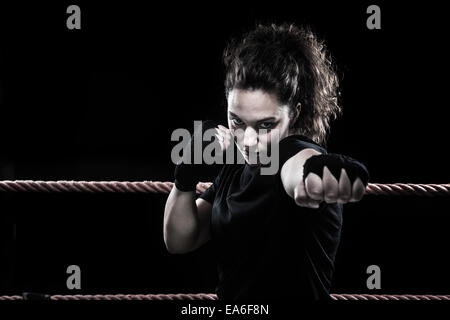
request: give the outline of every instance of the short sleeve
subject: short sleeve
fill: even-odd
[[[304,136],[300,135],[292,135],[280,140],[279,146],[279,167],[281,168],[285,162],[299,152],[307,148],[311,148],[323,154],[327,153],[326,149],[321,146],[310,139]]]
[[[216,194],[217,188],[218,190],[218,185],[220,180],[220,176],[222,172],[222,169],[220,172],[213,181],[209,188],[204,191],[204,192],[198,197],[203,199],[211,204],[213,204]]]

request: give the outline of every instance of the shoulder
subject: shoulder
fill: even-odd
[[[294,156],[301,151],[305,149],[313,149],[318,152],[323,154],[327,153],[326,149],[321,145],[315,142],[311,139],[305,136],[301,135],[290,135],[280,140],[279,144],[279,148],[280,166],[282,166],[286,161]]]
[[[296,148],[301,147],[306,148],[306,147],[315,149],[320,152],[322,153],[326,153],[326,151],[325,147],[317,143],[311,139],[303,135],[299,135],[295,134],[297,135],[291,135],[281,139],[279,143],[280,147],[291,148],[298,147]]]

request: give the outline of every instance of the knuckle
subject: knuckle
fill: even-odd
[[[317,197],[322,196],[322,188],[316,185],[312,185],[307,187],[308,194],[310,194],[312,196]]]
[[[301,203],[306,201],[307,199],[308,198],[304,195],[296,195],[295,198],[295,202],[297,203]]]
[[[340,194],[339,198],[341,202],[349,202],[351,198],[351,196],[349,195],[341,196]]]
[[[350,189],[346,189],[342,190],[339,190],[339,198],[344,201],[347,201],[351,199],[351,193]]]
[[[359,186],[359,187],[355,189],[354,194],[355,197],[361,199],[363,196],[365,192],[365,189],[364,188]]]
[[[338,194],[336,190],[330,189],[332,190],[326,190],[325,194],[325,198],[334,199],[336,199],[338,196]]]
[[[318,201],[311,201],[309,204],[311,208],[319,208],[320,206],[320,202]]]
[[[338,198],[336,194],[329,195],[329,194],[325,196],[325,202],[329,203],[333,203],[337,202]]]
[[[328,183],[324,185],[324,193],[325,197],[331,198],[335,198],[338,196],[339,188],[338,184],[332,183]]]
[[[306,202],[300,199],[295,199],[295,201],[296,205],[305,207],[306,206],[307,206]]]
[[[361,200],[363,198],[364,194],[362,193],[358,194],[354,193],[351,198],[350,201],[351,202],[357,202]]]
[[[357,195],[357,197],[358,201],[362,199],[364,196],[364,192],[362,191],[361,193]]]

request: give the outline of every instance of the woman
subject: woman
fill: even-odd
[[[334,266],[334,261],[340,238],[343,203],[358,201],[362,198],[369,175],[363,165],[348,157],[328,154],[324,147],[330,123],[341,111],[337,101],[337,78],[323,46],[310,31],[291,25],[258,26],[241,40],[232,42],[225,51],[224,58],[226,70],[225,90],[228,106],[228,127],[218,126],[216,135],[223,151],[234,144],[245,159],[245,164],[225,164],[211,186],[196,200],[195,189],[201,166],[180,163],[175,169],[175,185],[167,200],[164,217],[164,241],[170,253],[185,253],[196,249],[212,240],[217,261],[219,282],[215,290],[220,300],[267,300],[296,298],[315,299],[328,299]],[[274,143],[279,145],[279,171],[273,175],[261,175],[262,163],[257,159]]]

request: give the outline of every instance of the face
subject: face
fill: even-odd
[[[289,135],[289,125],[291,120],[289,116],[289,107],[286,105],[281,105],[275,95],[259,90],[247,90],[233,89],[228,96],[228,126],[235,139],[237,147],[248,164],[251,154],[253,159],[259,159],[258,154],[267,151],[271,143],[276,142]]]

